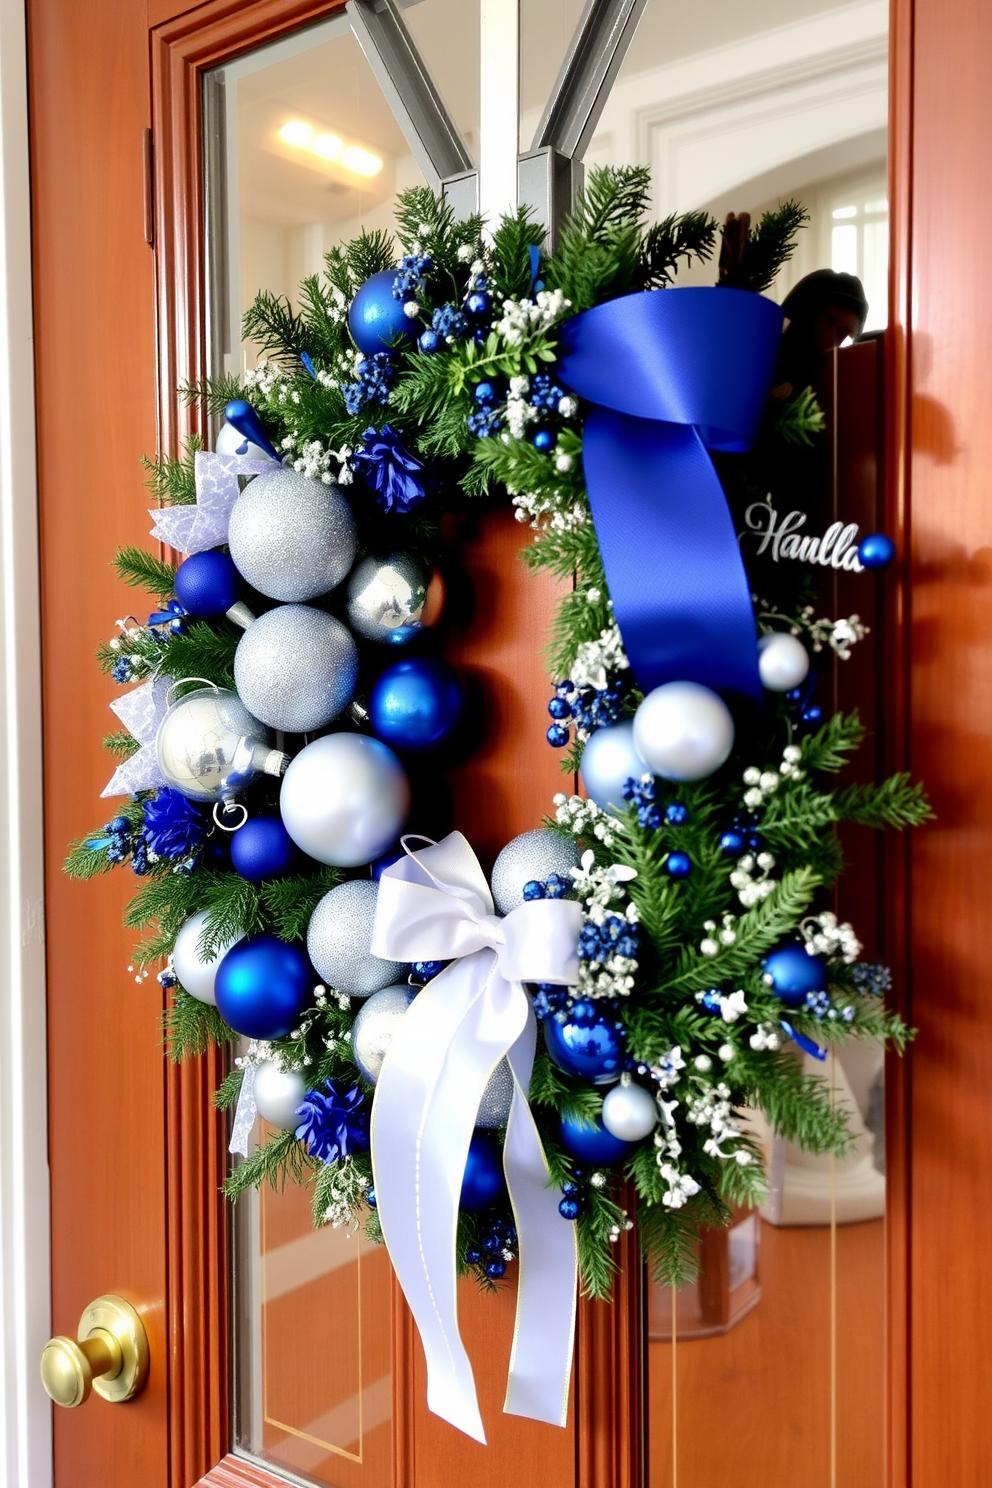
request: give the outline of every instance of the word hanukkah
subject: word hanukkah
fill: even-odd
[[[858,557],[858,524],[833,522],[821,537],[799,534],[807,519],[807,513],[793,511],[780,518],[769,502],[755,502],[746,509],[745,516],[748,531],[739,534],[740,542],[749,537],[759,538],[755,556],[760,556],[768,550],[773,561],[790,560],[861,573],[863,567]]]

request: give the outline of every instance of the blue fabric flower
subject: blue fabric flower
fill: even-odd
[[[296,1111],[301,1123],[295,1130],[295,1137],[306,1144],[311,1155],[329,1165],[369,1147],[369,1111],[363,1095],[357,1085],[343,1092],[329,1079],[323,1089],[310,1091]]]
[[[166,787],[144,803],[144,822],[142,836],[146,845],[160,858],[177,859],[187,857],[200,850],[207,836],[207,824],[202,813],[195,804],[175,790]]]
[[[421,503],[427,494],[427,479],[423,463],[402,445],[399,434],[387,423],[380,432],[371,427],[365,431],[363,448],[351,456],[351,463],[355,471],[375,494],[379,506],[386,512],[397,511],[404,514]]]

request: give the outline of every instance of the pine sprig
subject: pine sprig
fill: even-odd
[[[640,249],[640,270],[641,288],[646,289],[665,287],[673,281],[681,262],[704,261],[711,256],[715,243],[718,223],[705,211],[696,211],[680,215],[674,214],[648,228],[642,239]]]
[[[257,1188],[266,1183],[277,1192],[283,1191],[287,1179],[299,1183],[305,1182],[320,1166],[301,1142],[297,1141],[292,1131],[281,1131],[270,1136],[253,1150],[246,1159],[235,1167],[223,1185],[223,1191],[228,1198],[234,1200],[250,1188]]]
[[[130,587],[141,588],[162,601],[173,596],[176,567],[143,549],[131,546],[119,548],[113,560],[113,565],[119,577]]]
[[[146,473],[146,485],[155,497],[163,504],[193,504],[196,499],[195,474],[195,454],[203,449],[203,440],[197,433],[191,433],[183,441],[183,456],[178,460],[162,453],[153,458],[143,457],[142,463]]]
[[[908,774],[898,772],[879,784],[852,785],[836,793],[833,804],[838,818],[875,828],[891,827],[901,829],[919,825],[935,817],[921,785],[913,782]]]
[[[778,273],[794,252],[797,232],[809,222],[809,213],[800,203],[790,200],[763,214],[756,227],[748,235],[737,263],[721,279],[721,285],[761,293],[768,289]]]
[[[216,1008],[192,997],[179,987],[173,1001],[163,1017],[164,1041],[169,1058],[176,1063],[202,1055],[211,1044],[223,1044],[233,1040],[237,1037],[224,1022]]]

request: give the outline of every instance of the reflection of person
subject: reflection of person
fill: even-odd
[[[825,355],[861,333],[867,316],[868,306],[862,283],[856,276],[822,268],[807,275],[796,284],[781,305],[787,320],[776,367],[774,395],[786,399],[816,384],[818,370]]]

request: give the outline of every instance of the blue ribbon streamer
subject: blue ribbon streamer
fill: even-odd
[[[572,318],[563,328],[556,376],[590,404],[582,435],[585,478],[615,615],[636,680],[646,692],[667,681],[688,680],[761,699],[756,632],[749,587],[730,510],[708,451],[743,452],[754,439],[770,385],[783,321],[781,308],[761,295],[739,290],[703,287],[647,291],[612,300]]]
[[[810,1039],[793,1028],[789,1022],[782,1019],[779,1024],[789,1037],[797,1043],[798,1047],[811,1056],[821,1061],[825,1061],[827,1051]]]

